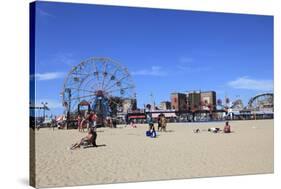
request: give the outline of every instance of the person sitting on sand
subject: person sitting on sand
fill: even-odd
[[[220,128],[208,128],[209,133],[210,132],[217,133],[221,131]]]
[[[231,128],[228,121],[227,121],[223,130],[224,133],[231,133]]]
[[[81,145],[85,145],[86,143],[86,145],[93,144],[94,147],[98,146],[96,144],[96,133],[94,128],[90,128],[89,132],[87,133],[86,137],[84,137],[79,141],[81,142],[78,142],[72,145],[70,149],[73,150],[80,147]]]

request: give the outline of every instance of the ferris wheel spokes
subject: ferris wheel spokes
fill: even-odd
[[[128,74],[126,75],[120,79],[118,80],[114,83],[106,88],[104,88],[104,90],[108,90],[115,86],[115,85],[120,86],[121,86],[121,81],[131,76]]]
[[[109,91],[106,92],[109,94],[116,91],[121,91],[119,92],[124,94],[125,90],[128,89],[132,89],[135,87],[133,86],[134,85],[122,88]]]
[[[63,101],[68,103],[67,111],[73,112],[77,111],[77,107],[80,102],[85,101],[90,103],[94,103],[97,99],[97,97],[101,97],[116,105],[120,104],[122,101],[122,99],[132,98],[134,93],[134,87],[132,79],[127,69],[116,62],[108,58],[91,58],[81,62],[70,71],[65,80],[63,88],[63,96],[62,94]]]

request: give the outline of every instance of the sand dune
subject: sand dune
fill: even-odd
[[[195,128],[206,129],[210,127],[218,127],[223,128],[224,123],[178,123],[168,124],[167,129],[170,132],[158,132],[159,136],[155,139],[144,136],[148,125],[138,125],[138,128],[133,128],[121,126],[117,129],[103,128],[98,128],[98,133],[97,144],[102,146],[95,148],[79,149],[72,151],[67,148],[86,134],[80,133],[76,130],[61,130],[41,129],[35,133],[36,145],[36,187],[66,186],[124,182],[126,182],[172,179],[216,176],[246,174],[267,173],[273,173],[273,120],[260,120],[258,121],[234,121],[230,123],[234,132],[230,134],[215,134],[207,132],[202,132],[196,135],[192,132]]]

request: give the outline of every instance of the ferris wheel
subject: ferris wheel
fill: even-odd
[[[109,115],[110,111],[109,104],[115,104],[118,108],[122,99],[131,99],[135,98],[134,85],[132,78],[127,68],[116,62],[108,58],[98,57],[94,57],[88,59],[73,67],[65,79],[63,86],[62,93],[61,92],[63,106],[64,106],[66,111],[72,113],[77,112],[78,106],[81,103],[87,103],[91,106],[94,111],[101,111],[101,114]]]

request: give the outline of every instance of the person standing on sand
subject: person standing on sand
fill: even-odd
[[[87,118],[83,118],[80,124],[80,130],[78,131],[84,132],[84,125],[87,124],[88,124],[88,122]]]
[[[150,130],[146,131],[146,136],[153,138],[156,138],[156,133],[154,125],[154,121],[153,120],[152,115],[153,114],[149,113],[147,115],[147,122],[149,125],[149,129]]]
[[[157,135],[155,129],[153,125],[150,130],[146,131],[146,135],[147,137],[156,138]]]
[[[149,125],[149,130],[152,130],[154,128],[154,124],[153,120],[152,115],[153,114],[149,113],[147,115],[147,122]]]
[[[81,129],[81,125],[82,119],[80,115],[77,116],[78,132],[79,131],[80,133]]]
[[[166,131],[166,127],[167,123],[166,119],[164,115],[162,115],[160,119],[161,128],[161,132],[163,130],[165,133]]]
[[[162,131],[161,119],[162,115],[160,114],[157,119],[158,124],[158,128],[157,129],[159,133],[160,128]]]
[[[93,138],[92,143],[94,147],[97,147],[96,141],[97,137],[97,126],[101,124],[101,122],[97,116],[94,112],[92,112],[89,117],[89,126],[91,131],[92,129],[93,134]]]

